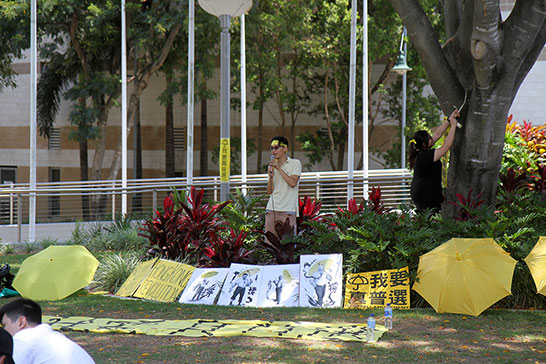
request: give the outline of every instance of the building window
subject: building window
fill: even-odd
[[[184,128],[174,128],[173,130],[174,144],[174,149],[182,151],[185,150],[185,135]]]
[[[17,206],[18,208],[17,199],[17,195],[9,195],[0,197],[0,222],[3,223],[12,224],[16,221],[17,217]],[[17,177],[16,179],[17,171],[17,167],[0,166],[0,183],[4,188],[17,182]]]
[[[61,136],[60,129],[58,128],[52,128],[50,132],[50,135],[48,139],[48,149],[51,150],[60,150],[61,148]]]
[[[48,197],[48,204],[50,216],[54,217],[56,216],[60,216],[60,196],[56,194],[53,194]],[[49,182],[54,183],[61,181],[60,174],[60,168],[53,168],[49,167]]]
[[[0,183],[3,185],[8,184],[15,183],[17,182],[16,177],[17,167],[7,167],[1,166],[0,169]]]

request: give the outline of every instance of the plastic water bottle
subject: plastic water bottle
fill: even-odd
[[[385,328],[389,330],[392,329],[393,325],[393,315],[392,308],[390,303],[389,303],[385,306],[384,313],[384,317],[385,319],[384,324]]]
[[[367,339],[365,340],[369,341],[367,342],[374,341],[375,337],[375,330],[376,322],[374,314],[370,314],[370,315],[367,321]]]

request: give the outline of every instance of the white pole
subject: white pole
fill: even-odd
[[[401,168],[406,168],[406,147],[405,134],[406,120],[407,98],[407,72],[402,75],[402,107],[401,130]],[[405,41],[406,32],[406,28],[404,26],[403,30],[404,48],[404,54],[407,58],[407,44]]]
[[[355,93],[356,57],[356,4],[357,0],[352,0],[351,11],[351,28],[350,51],[350,63],[349,86],[349,90],[348,133],[348,176],[347,197],[347,201],[353,198],[353,187],[354,165],[354,153],[355,121]]]
[[[121,96],[122,100],[121,117],[122,158],[122,164],[121,168],[122,180],[121,211],[121,212],[124,217],[127,213],[127,65],[126,42],[126,21],[125,0],[121,0],[121,64],[122,92]],[[134,131],[136,134],[136,127]],[[134,148],[136,148],[135,144]]]
[[[220,129],[220,135],[221,143],[227,141],[227,154],[226,158],[230,158],[229,153],[230,125],[230,41],[230,35],[229,31],[231,15],[220,15],[219,18],[222,31],[221,34],[221,92]],[[227,172],[228,180],[220,182],[220,201],[227,201],[229,193],[229,168],[227,168]]]
[[[193,167],[194,135],[194,70],[195,66],[194,47],[194,24],[195,20],[194,15],[194,0],[189,0],[189,12],[188,35],[188,73],[187,106],[187,144],[186,161],[187,183],[188,190],[193,183]],[[205,129],[200,132],[205,133]]]
[[[363,98],[362,102],[363,106],[363,121],[362,125],[363,133],[363,150],[362,154],[363,158],[363,176],[364,180],[363,189],[363,198],[368,200],[368,175],[369,165],[368,158],[369,160],[368,151],[369,147],[368,142],[368,122],[369,118],[368,113],[368,61],[368,31],[367,20],[368,16],[367,11],[367,0],[363,0],[363,73]]]
[[[242,187],[242,191],[243,195],[246,195],[247,169],[247,150],[246,110],[246,56],[245,52],[246,48],[245,41],[245,15],[243,14],[240,18],[241,22],[240,37],[240,54],[241,70],[240,68],[241,88],[241,165]]]
[[[36,158],[37,154],[36,147],[36,134],[37,128],[36,123],[37,107],[36,109],[37,95],[37,17],[36,0],[31,0],[31,27],[30,31],[31,49],[30,72],[30,148],[29,183],[31,191],[29,195],[29,241],[34,243],[35,239],[36,209],[36,196],[35,192],[36,188]]]

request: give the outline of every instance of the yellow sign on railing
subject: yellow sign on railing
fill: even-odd
[[[222,138],[220,144],[220,180],[223,182],[229,182],[230,172],[230,138]]]

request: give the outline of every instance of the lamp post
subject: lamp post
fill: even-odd
[[[350,61],[349,84],[349,103],[348,118],[349,122],[348,133],[348,162],[347,175],[348,179],[347,194],[347,205],[353,197],[353,187],[354,165],[354,141],[355,133],[354,135],[355,123],[355,85],[356,81],[355,77],[356,73],[356,32],[357,0],[352,0],[351,11]]]
[[[31,46],[30,69],[30,131],[30,149],[29,172],[29,186],[30,190],[29,199],[29,241],[34,243],[35,239],[36,211],[36,175],[37,165],[36,161],[37,155],[37,139],[36,135],[37,127],[37,61],[38,57],[37,50],[37,0],[31,0],[31,13],[30,32]]]
[[[404,168],[406,167],[406,147],[405,138],[406,116],[406,100],[407,72],[412,69],[407,65],[407,43],[405,42],[406,32],[405,26],[403,29],[400,46],[399,53],[396,63],[392,70],[396,73],[402,76],[402,106],[401,129],[401,167]]]
[[[239,16],[247,12],[252,6],[252,0],[198,0],[200,6],[207,12],[218,17],[222,28],[221,37],[221,93],[220,128],[220,197],[221,201],[226,201],[229,193],[230,144],[230,121],[229,117],[230,93],[230,35],[229,30],[231,18]]]

